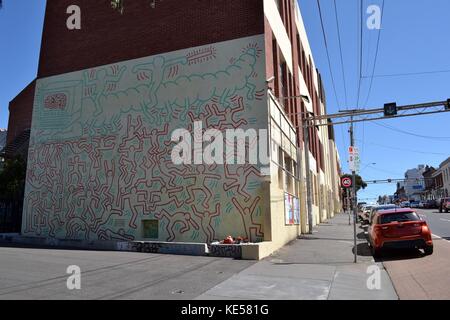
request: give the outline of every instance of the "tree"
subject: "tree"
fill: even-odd
[[[367,187],[367,183],[365,183],[360,175],[356,175],[356,192],[357,192],[362,189],[365,189]],[[342,176],[345,177],[352,178],[352,175],[348,174]]]
[[[14,157],[16,158],[6,160],[4,164],[3,168],[0,172],[0,196],[9,199],[17,199],[22,197],[24,192],[25,185],[26,171],[26,161],[20,156]]]

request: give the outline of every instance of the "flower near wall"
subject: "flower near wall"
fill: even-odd
[[[124,4],[125,0],[111,0],[111,7],[115,10],[117,10],[121,14],[125,13],[124,12],[125,5]],[[150,6],[151,8],[155,8],[157,0],[149,0]],[[158,0],[161,1],[163,0]],[[1,3],[1,0],[0,1]]]

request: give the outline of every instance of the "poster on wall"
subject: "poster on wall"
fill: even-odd
[[[299,199],[287,193],[285,193],[285,224],[288,225],[299,225],[300,223],[300,204]]]
[[[290,194],[286,193],[285,194],[285,221],[286,225],[290,225],[294,224],[294,213],[293,202],[293,198]]]
[[[298,198],[294,197],[293,199],[294,223],[294,224],[299,225],[300,223],[300,202]]]

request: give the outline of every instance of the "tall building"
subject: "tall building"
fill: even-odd
[[[422,195],[425,190],[425,182],[423,174],[426,170],[425,165],[420,165],[416,168],[410,169],[405,172],[405,182],[404,187],[407,198],[412,201],[420,201]]]
[[[242,237],[259,244],[259,252],[254,256],[261,258],[340,211],[339,159],[332,128],[309,128],[309,148],[310,168],[306,168],[302,124],[305,114],[324,115],[326,111],[325,93],[319,72],[315,67],[298,4],[293,0],[274,0],[156,1],[156,8],[149,8],[147,0],[127,1],[123,16],[110,9],[109,1],[62,0],[47,2],[46,12],[37,80],[12,102],[10,108],[10,143],[31,128],[26,189],[21,233],[28,236],[97,240],[143,240],[210,243],[228,236]],[[67,7],[76,4],[81,10],[81,30],[67,30]],[[313,212],[313,221],[308,221],[306,211],[306,173],[308,169],[311,177]],[[249,139],[234,140],[226,140],[224,149],[212,142],[223,141],[229,130],[243,131]],[[225,165],[219,161],[207,162],[205,152],[213,150],[209,155],[216,160],[225,159]],[[174,161],[174,149],[179,151],[181,162]],[[183,134],[174,139],[175,131]]]

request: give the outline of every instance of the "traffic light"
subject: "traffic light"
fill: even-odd
[[[395,103],[389,103],[384,105],[384,116],[389,117],[397,115],[397,104]]]
[[[447,99],[447,103],[445,104],[445,108],[446,110],[450,110],[450,99]]]

